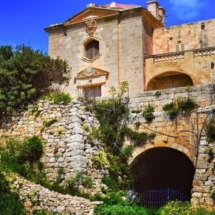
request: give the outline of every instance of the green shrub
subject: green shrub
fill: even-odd
[[[163,111],[165,111],[168,116],[169,114],[170,119],[172,120],[176,118],[178,114],[179,110],[178,110],[173,102],[169,103],[163,106]]]
[[[100,150],[96,156],[95,154],[92,158],[92,161],[93,167],[100,169],[105,166],[108,162],[107,157],[107,155],[104,151]]]
[[[142,110],[132,110],[131,113],[135,113],[138,114],[142,112]]]
[[[54,83],[62,84],[63,83],[68,82],[69,78],[70,70],[66,61],[60,60],[59,58],[55,59],[51,59],[48,55],[44,54],[40,51],[36,51],[24,45],[21,45],[14,48],[11,46],[0,46],[0,71],[1,75],[0,84],[0,117],[7,115],[15,114],[27,108],[29,104],[31,104],[36,101],[42,96],[49,92],[50,87]]]
[[[131,205],[127,204],[128,205],[122,204],[124,205],[118,204],[113,205],[103,204],[105,205],[101,205],[97,207],[96,208],[94,214],[95,215],[154,215],[155,209],[149,209],[139,206],[135,205]]]
[[[137,131],[138,130],[141,124],[139,121],[138,121],[134,123],[134,127]]]
[[[51,94],[49,97],[49,99],[54,101],[54,103],[59,104],[61,103],[66,105],[66,104],[70,103],[72,99],[70,95],[62,92],[60,93]]]
[[[214,190],[211,194],[211,197],[214,201],[215,199],[215,194]]]
[[[193,207],[189,204],[191,203],[185,202],[176,201],[172,201],[159,208],[155,214],[158,215],[194,215],[213,215],[215,214],[215,210],[209,210],[205,208],[201,207]]]
[[[39,136],[34,136],[28,139],[29,140],[24,141],[23,145],[21,147],[20,152],[20,156],[19,154],[20,159],[23,163],[25,162],[29,162],[32,166],[32,164],[40,159],[43,153],[43,142],[37,137]]]
[[[163,110],[167,113],[165,114],[169,115],[171,120],[175,119],[179,113],[185,114],[188,115],[196,108],[198,107],[198,105],[193,99],[189,98],[185,99],[181,98],[178,98],[178,99],[172,102],[165,105],[164,104]]]
[[[145,144],[148,139],[149,138],[148,133],[144,132],[140,132],[134,131],[131,129],[127,127],[125,127],[121,129],[122,134],[124,134],[128,136],[134,143],[134,146],[137,146]]]
[[[160,91],[156,91],[154,95],[157,99],[158,98],[161,96],[161,92]]]
[[[185,99],[187,100],[182,100],[178,102],[178,106],[179,110],[183,113],[187,113],[188,114],[194,110],[194,109],[198,107],[198,106],[193,99],[189,98]]]
[[[214,158],[214,153],[212,148],[210,148],[207,153],[208,153],[208,162],[210,163]]]
[[[52,119],[47,121],[44,121],[43,123],[45,127],[49,127],[56,122],[57,122],[57,119],[55,118]]]
[[[154,112],[154,107],[152,105],[148,104],[148,106],[146,106],[142,113],[143,116],[145,120],[149,123],[150,123],[155,119]]]
[[[208,141],[211,141],[215,139],[215,118],[213,117],[211,117],[205,124],[204,128],[206,135]]]
[[[35,182],[38,180],[44,180],[44,174],[42,177],[43,163],[38,160],[42,157],[43,149],[43,144],[41,140],[36,136],[34,136],[22,142],[12,139],[8,140],[6,149],[0,151],[1,158],[0,169],[4,170],[5,171],[15,172],[21,175],[30,180],[32,180]]]
[[[116,181],[111,177],[107,176],[104,176],[102,179],[102,183],[106,185],[109,189],[114,190],[118,190],[118,186]]]
[[[0,214],[5,215],[25,215],[26,213],[24,208],[23,203],[20,199],[18,195],[19,194],[13,193],[11,192],[9,186],[8,182],[5,180],[4,176],[0,171]]]

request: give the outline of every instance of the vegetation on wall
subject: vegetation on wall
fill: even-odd
[[[211,141],[215,140],[215,120],[214,116],[210,118],[209,118],[207,122],[205,124],[204,128],[207,140],[210,141]]]
[[[69,101],[70,103],[72,99],[70,95],[63,92],[59,92],[55,93],[52,93],[44,98],[50,100],[54,101],[55,104],[63,104],[65,105],[69,103]]]
[[[101,153],[93,157],[93,164],[95,167],[100,168],[104,166],[104,162],[105,160],[109,171],[109,176],[104,177],[103,182],[107,185],[110,190],[118,190],[129,189],[130,179],[130,170],[127,164],[130,156],[134,147],[145,143],[149,137],[153,136],[144,132],[140,132],[134,131],[126,126],[129,119],[129,110],[123,99],[125,93],[128,87],[128,82],[122,82],[119,93],[113,86],[110,91],[112,95],[111,99],[97,101],[93,100],[88,101],[87,110],[94,111],[97,118],[100,124],[100,127],[96,129],[92,129],[90,141],[94,138],[100,139],[101,142],[104,143],[104,153]],[[125,137],[126,137],[132,140],[133,144],[125,147],[124,144]]]
[[[150,123],[155,119],[154,112],[154,108],[155,110],[154,106],[153,106],[149,104],[147,105],[149,106],[146,106],[142,113],[143,117],[145,118],[146,122]]]
[[[24,46],[18,46],[14,48],[10,46],[0,46],[0,73],[1,77],[0,82],[0,117],[6,115],[15,113],[26,108],[28,104],[32,103],[38,99],[39,97],[48,93],[53,83],[61,84],[68,80],[69,76],[69,68],[66,62],[62,60],[58,59],[52,59],[48,56],[39,51],[35,51],[29,47],[22,45]]]
[[[34,136],[30,138],[23,141],[20,141],[13,139],[8,140],[6,144],[0,151],[1,161],[0,166],[0,170],[10,172],[15,172],[26,178],[35,182],[41,181],[43,177],[44,173],[43,172],[43,163],[40,162],[40,159],[43,153],[43,142],[36,136]]]
[[[10,190],[10,188],[8,183],[5,179],[4,176],[1,171],[0,174],[0,214],[7,215],[25,215],[26,213],[24,208],[23,203],[20,199],[18,195],[19,194],[13,193]]]
[[[192,99],[188,97],[189,98],[185,99],[179,98],[170,103],[167,104],[163,106],[163,110],[165,111],[168,116],[169,114],[170,119],[172,119],[176,118],[179,113],[182,114],[189,115],[194,109],[198,107],[198,104]]]

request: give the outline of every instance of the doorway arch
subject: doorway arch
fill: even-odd
[[[147,91],[155,90],[159,90],[173,88],[191,86],[193,86],[193,82],[191,78],[187,75],[183,73],[175,72],[166,72],[161,74],[160,74],[149,81],[147,87]]]
[[[192,162],[186,155],[179,151],[171,148],[163,147],[159,147],[150,149],[141,154],[133,161],[132,170],[133,177],[134,181],[133,184],[133,188],[139,195],[141,200],[141,204],[145,206],[149,206],[158,207],[164,204],[170,200],[174,200],[189,201],[191,197],[192,182],[193,180],[195,169]]]

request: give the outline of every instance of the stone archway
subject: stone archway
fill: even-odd
[[[147,91],[155,90],[159,90],[171,88],[184,87],[189,86],[193,86],[193,82],[191,78],[187,75],[182,73],[176,72],[168,72],[160,74],[159,75],[151,79],[148,83],[147,87]]]
[[[191,193],[192,185],[194,174],[195,169],[193,164],[189,158],[182,152],[175,149],[164,147],[159,147],[153,148],[147,150],[143,153],[139,154],[132,162],[132,170],[134,182],[133,184],[133,188],[140,196],[142,204],[148,206],[160,206],[164,204],[169,200],[184,200],[189,201],[191,197]]]

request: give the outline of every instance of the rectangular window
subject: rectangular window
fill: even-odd
[[[179,50],[179,45],[176,45],[176,52],[180,51]]]
[[[184,51],[184,44],[181,44],[181,51]]]
[[[88,98],[101,97],[101,85],[96,85],[98,86],[84,87],[83,92],[84,90],[84,93],[85,97]]]
[[[180,44],[176,45],[176,52],[183,51],[184,51],[184,44]]]

